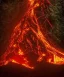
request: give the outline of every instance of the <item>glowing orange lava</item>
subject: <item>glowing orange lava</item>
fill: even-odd
[[[35,14],[39,11],[37,11],[35,10],[39,8],[43,9],[44,7],[45,10],[45,7],[48,8],[46,7],[50,5],[53,6],[49,0],[29,0],[28,3],[29,1],[29,6],[28,10],[24,16],[22,20],[21,19],[17,26],[15,27],[13,32],[14,33],[12,33],[9,46],[7,50],[2,56],[1,58],[4,60],[0,61],[0,65],[5,65],[9,63],[10,62],[16,63],[24,66],[31,69],[34,69],[34,65],[32,65],[32,63],[30,61],[29,57],[29,53],[34,53],[36,57],[37,54],[36,62],[40,62],[44,60],[47,62],[54,64],[58,64],[59,65],[64,64],[64,53],[62,53],[59,49],[55,48],[52,44],[50,44],[45,35],[46,34],[44,28],[43,29],[44,25],[43,23],[48,23],[48,24],[52,29],[53,25],[52,24],[47,17],[45,19],[45,14],[44,10],[43,10],[41,16],[40,16],[38,12],[38,15]],[[45,20],[41,21],[43,22],[41,25],[40,20],[40,19],[42,16],[43,14],[43,19]],[[41,30],[42,29],[44,30]]]

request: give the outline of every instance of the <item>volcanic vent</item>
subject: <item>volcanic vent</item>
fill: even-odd
[[[49,14],[51,12],[49,8],[49,6],[53,6],[53,4],[48,0],[29,0],[28,3],[29,6],[28,9],[23,18],[18,24],[19,25],[16,25],[13,32],[12,33],[10,40],[9,45],[6,51],[1,57],[2,60],[0,62],[1,67],[3,65],[9,64],[7,63],[11,62],[16,63],[24,66],[31,69],[34,69],[34,67],[36,64],[37,63],[43,61],[43,60],[50,63],[55,64],[60,64],[58,65],[64,64],[64,53],[62,53],[60,49],[55,47],[54,44],[53,45],[51,38],[52,40],[51,34],[50,36],[49,32],[53,27],[53,25],[50,19]]]

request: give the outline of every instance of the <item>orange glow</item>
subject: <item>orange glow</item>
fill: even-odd
[[[18,23],[18,25],[16,25],[16,27],[14,28],[14,31],[12,32],[11,38],[10,38],[10,43],[8,48],[4,55],[5,55],[4,58],[5,58],[5,63],[8,63],[10,61],[14,63],[16,63],[24,66],[31,69],[34,69],[34,65],[32,65],[32,63],[30,62],[31,61],[29,57],[29,53],[33,53],[39,57],[36,59],[36,62],[40,62],[42,61],[45,60],[47,62],[51,63],[51,64],[58,64],[58,65],[64,64],[64,53],[60,50],[58,48],[56,48],[53,45],[49,43],[49,41],[47,40],[47,37],[45,36],[47,33],[45,32],[44,27],[45,25],[44,25],[44,21],[47,21],[45,23],[47,23],[50,27],[53,27],[52,23],[49,21],[49,19],[47,18],[46,19],[44,18],[45,15],[44,14],[46,13],[44,11],[45,10],[45,2],[44,2],[45,0],[41,0],[41,3],[40,0],[29,0],[29,3],[30,3],[30,7],[28,8],[28,11],[26,12],[26,15],[23,17],[23,19]],[[41,9],[43,8],[44,9],[41,16],[38,16],[36,14],[38,11],[34,10],[37,9],[38,7],[41,7]],[[44,18],[44,20],[42,21],[43,22],[43,24],[40,23],[39,19],[40,17]],[[47,4],[52,6],[51,2],[49,0],[46,0],[46,2]],[[6,60],[6,58],[7,56],[12,53],[13,55],[10,56],[9,59]],[[42,30],[42,27],[43,27],[43,30]],[[44,16],[42,17],[43,14]],[[39,13],[38,14],[39,15]],[[43,43],[41,44],[41,43]],[[43,46],[43,45],[45,45]],[[40,11],[39,11],[40,12]],[[7,61],[8,60],[8,61]],[[7,61],[7,62],[6,61]],[[4,65],[4,64],[3,65]]]
[[[31,7],[33,5],[35,0],[29,0]]]
[[[28,68],[33,69],[35,68],[33,67],[29,67],[31,66],[27,65],[27,63],[22,64],[24,63],[21,64],[22,65]],[[15,63],[20,64],[20,63],[16,61],[13,59],[12,62]]]
[[[54,56],[54,64],[64,64],[64,58],[56,56],[55,54]]]
[[[24,53],[20,50],[22,49],[19,49],[18,54],[20,55],[24,55]]]
[[[20,64],[16,61],[14,60],[10,60],[14,63]]]
[[[34,69],[34,67],[31,67],[26,64],[21,64],[24,66],[31,69]]]

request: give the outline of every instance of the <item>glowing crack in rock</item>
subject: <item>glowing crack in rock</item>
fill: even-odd
[[[49,0],[29,0],[28,2],[30,7],[28,9],[22,20],[21,19],[17,26],[15,27],[13,32],[12,33],[10,40],[10,43],[6,51],[2,56],[1,58],[3,59],[0,61],[0,65],[5,65],[9,63],[10,62],[16,63],[24,66],[31,69],[34,69],[34,64],[33,66],[30,60],[29,53],[32,54],[30,53],[34,53],[36,57],[37,54],[36,60],[35,58],[36,62],[40,62],[44,60],[43,59],[47,62],[51,63],[52,64],[57,64],[59,65],[64,64],[64,53],[60,52],[62,51],[56,48],[51,44],[50,44],[45,35],[46,34],[45,27],[44,29],[45,24],[43,23],[47,23],[50,27],[51,29],[53,26],[49,19],[48,18],[47,16],[46,18],[45,10],[49,5],[53,6]],[[42,12],[41,14],[39,13],[38,12],[38,9],[40,8]],[[42,25],[40,21],[44,22],[42,23]],[[43,18],[43,20],[39,19],[42,18]],[[37,16],[37,12],[38,13],[38,14]]]

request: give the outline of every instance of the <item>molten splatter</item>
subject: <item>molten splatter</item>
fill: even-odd
[[[46,35],[46,30],[48,29],[45,29],[45,24],[46,22],[48,26],[49,24],[50,30],[53,26],[52,24],[46,15],[45,8],[46,10],[49,5],[53,6],[49,0],[29,0],[29,2],[28,0],[29,4],[30,8],[29,6],[28,10],[24,16],[22,20],[20,20],[20,22],[16,26],[14,30],[12,35],[11,36],[10,42],[9,46],[7,50],[4,54],[5,55],[2,55],[3,60],[1,62],[0,60],[0,65],[5,65],[10,62],[11,62],[23,65],[24,66],[31,69],[34,69],[34,66],[30,65],[33,63],[31,63],[29,57],[28,59],[28,55],[29,53],[33,53],[38,56],[36,60],[36,62],[40,62],[44,60],[50,63],[55,64],[60,64],[58,65],[64,64],[64,53],[62,53],[59,49],[55,48],[52,44],[50,44],[45,35]],[[41,15],[39,12],[38,14],[38,9],[41,9]],[[42,25],[40,21],[44,22],[42,23]],[[40,19],[43,18],[42,20]]]

